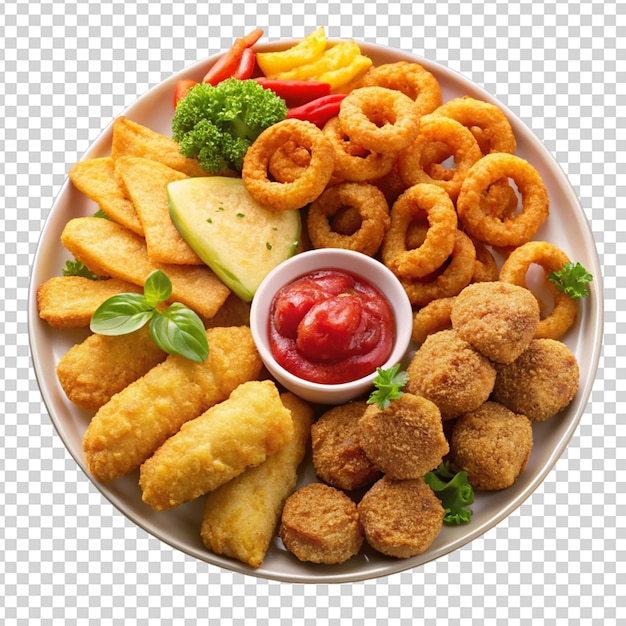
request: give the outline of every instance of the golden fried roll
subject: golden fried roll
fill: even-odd
[[[201,530],[201,537],[205,546],[214,553],[229,556],[256,568],[261,566],[274,534],[285,500],[296,488],[297,470],[304,457],[314,415],[312,406],[288,391],[280,396],[283,404],[290,411],[294,426],[294,436],[284,447],[260,465],[245,472],[207,495]]]
[[[468,480],[475,490],[479,491],[504,489],[512,485],[526,467],[533,445],[532,424],[526,416],[512,412],[500,403],[488,401],[475,410],[460,417],[456,421],[450,437],[451,460],[458,469],[468,473]]]
[[[326,564],[338,564],[346,561],[358,553],[363,543],[363,531],[360,523],[356,504],[343,492],[331,486],[320,483],[311,483],[293,493],[287,500],[283,509],[279,534],[286,548],[301,561]]]
[[[96,411],[109,401],[111,397],[142,376],[166,358],[167,354],[157,346],[151,338],[148,325],[130,334],[118,336],[110,336],[95,334],[89,336],[82,342],[71,347],[59,361],[56,370],[58,379],[69,400],[87,410]]]
[[[359,420],[360,436],[360,443],[370,461],[387,476],[394,479],[409,479],[422,478],[427,472],[437,468],[450,449],[443,431],[441,414],[437,406],[428,399],[405,392],[399,399],[395,400],[385,409],[381,409],[375,404],[370,405]]]
[[[197,363],[180,356],[172,355],[114,396],[92,418],[83,439],[83,449],[88,469],[97,480],[108,481],[124,475],[140,466],[166,439],[178,431],[183,423],[198,416],[212,406],[226,399],[239,384],[257,378],[263,366],[248,326],[208,329],[209,356],[205,362]]]
[[[140,483],[143,501],[156,510],[170,509],[210,492],[243,473],[246,469],[258,466],[288,443],[293,438],[294,428],[291,413],[283,404],[275,384],[271,380],[255,381],[244,382],[236,388],[226,400],[210,408],[200,416],[185,423],[178,432],[163,443],[150,458],[143,463],[140,469]]]
[[[311,430],[312,462],[318,477],[330,485],[348,491],[369,485],[382,475],[366,455],[360,444],[360,433],[359,420],[367,409],[367,401],[355,401],[350,403],[334,407],[328,410],[316,421]]]
[[[440,501],[423,479],[403,480],[394,480],[385,476],[372,486],[359,503],[358,512],[368,544],[377,551],[388,556],[399,558],[409,558],[420,554],[427,550],[440,532],[443,524],[444,510]]]

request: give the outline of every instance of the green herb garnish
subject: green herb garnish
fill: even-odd
[[[565,264],[561,270],[557,271],[552,271],[548,276],[548,280],[555,284],[558,289],[573,299],[578,299],[589,295],[587,284],[593,280],[593,276],[578,262],[575,264],[570,261]]]
[[[98,276],[87,268],[83,263],[77,260],[67,260],[65,266],[62,270],[63,276],[79,276],[93,280],[99,280]]]
[[[426,482],[441,501],[445,512],[443,523],[456,525],[469,522],[472,515],[472,509],[466,508],[474,502],[474,491],[467,479],[467,472],[463,471],[453,473],[443,461],[437,469],[427,473],[424,478]]]
[[[136,331],[149,322],[150,335],[155,344],[168,354],[176,354],[197,362],[203,362],[208,357],[209,349],[204,324],[194,311],[179,303],[174,303],[162,311],[156,307],[169,298],[172,292],[172,284],[168,277],[160,270],[156,270],[147,277],[144,287],[144,294],[127,293],[117,294],[108,299],[97,308],[91,319],[90,328],[93,332],[104,335],[123,335]]]
[[[370,396],[367,401],[368,404],[377,404],[382,411],[389,406],[393,400],[399,399],[404,393],[402,389],[408,380],[408,373],[405,371],[400,372],[400,365],[399,363],[388,369],[377,368],[377,376],[373,382],[376,389]]]

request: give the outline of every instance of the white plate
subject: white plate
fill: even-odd
[[[136,472],[108,484],[94,483],[104,496],[128,518],[152,535],[191,556],[226,569],[265,578],[292,582],[341,583],[383,576],[415,567],[460,548],[497,524],[523,503],[544,479],[566,447],[575,431],[586,406],[595,377],[601,348],[603,309],[600,265],[591,231],[578,199],[560,167],[533,133],[511,112],[482,89],[451,70],[419,57],[370,44],[362,44],[362,51],[371,57],[376,65],[399,60],[417,61],[438,77],[445,101],[454,97],[468,95],[498,104],[509,115],[518,143],[517,154],[531,162],[542,175],[550,196],[551,215],[534,239],[551,241],[566,251],[572,260],[581,262],[594,276],[590,297],[582,302],[577,323],[564,340],[573,351],[580,365],[581,381],[579,391],[570,406],[560,415],[534,426],[535,444],[527,468],[513,486],[504,491],[477,494],[471,523],[455,527],[445,527],[426,553],[406,560],[391,559],[367,549],[346,563],[338,566],[319,566],[300,562],[283,548],[279,540],[274,541],[261,568],[253,569],[234,560],[214,555],[203,547],[199,534],[202,515],[202,499],[166,512],[156,512],[142,502]],[[51,328],[38,317],[35,294],[37,285],[58,274],[69,256],[60,243],[60,235],[66,222],[73,217],[92,215],[97,207],[66,180],[55,202],[42,232],[32,270],[29,303],[29,333],[34,367],[43,397],[54,425],[67,448],[78,464],[91,479],[82,455],[82,437],[91,416],[67,400],[55,374],[56,363],[73,344],[87,335],[84,331],[60,331]],[[127,118],[170,136],[174,85],[178,79],[191,78],[199,81],[216,57],[195,64],[147,92],[123,113]],[[107,156],[110,152],[111,129],[110,123],[83,157]],[[315,479],[311,465],[308,461],[302,471],[301,485]],[[259,50],[275,49],[277,44],[258,45]],[[282,42],[281,48],[295,42]]]

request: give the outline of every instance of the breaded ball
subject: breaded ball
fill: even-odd
[[[428,336],[425,342],[419,347],[407,368],[409,378],[406,387],[407,392],[423,396],[436,404],[444,420],[451,419],[475,409],[487,400],[493,389],[496,376],[495,368],[488,358],[477,351],[454,330],[443,330]]]
[[[360,551],[364,540],[363,530],[359,518],[356,504],[342,491],[322,483],[311,483],[299,489],[286,499],[282,514],[279,535],[287,549],[302,561],[325,564],[337,564],[345,562]]]
[[[361,446],[359,421],[368,406],[366,401],[357,401],[343,405],[334,407],[325,412],[311,428],[312,462],[318,477],[332,486],[349,491],[369,485],[379,478],[381,473],[367,456]]]
[[[452,326],[459,334],[464,339],[480,352],[491,360],[498,363],[509,363],[516,359],[528,346],[535,335],[540,319],[539,305],[534,295],[526,288],[508,283],[497,281],[470,284],[456,296],[450,315]]]
[[[385,476],[375,483],[362,498],[358,506],[358,511],[367,542],[372,548],[385,555],[398,558],[407,558],[421,554],[429,548],[441,530],[443,524],[444,510],[441,502],[423,479],[403,480],[395,480]]]
[[[542,338],[533,340],[525,351],[511,364],[497,366],[497,375],[494,390],[494,399],[503,404],[516,413],[522,413],[535,422],[545,421],[567,407],[574,397],[578,389],[580,376],[579,367],[575,356],[563,342],[552,339]]]
[[[525,468],[531,452],[533,443],[532,424],[526,416],[514,413],[501,404],[489,400],[476,410],[459,417],[452,431],[450,442],[450,460],[457,469],[467,472],[469,482],[476,491],[499,490],[511,486]]]
[[[449,450],[448,443],[444,435],[440,411],[434,403],[422,397],[405,392],[399,399],[393,401],[386,409],[382,410],[375,404],[369,406],[359,421],[361,433],[361,445],[367,456],[384,474],[393,479],[410,479],[421,478],[429,471],[437,467]]]

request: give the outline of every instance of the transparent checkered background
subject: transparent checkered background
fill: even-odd
[[[623,339],[626,290],[625,254],[616,244],[626,240],[626,90],[626,5],[615,0],[474,2],[437,0],[381,2],[331,2],[326,0],[205,2],[137,0],[9,0],[0,6],[1,70],[0,120],[3,260],[0,324],[4,335],[0,349],[2,442],[0,453],[0,621],[4,624],[125,624],[218,622],[225,624],[404,624],[467,623],[471,619],[483,624],[616,624],[625,607],[625,393],[615,383],[626,374],[626,347]],[[47,415],[30,364],[26,320],[29,271],[42,225],[69,170],[107,123],[154,84],[204,56],[226,49],[235,37],[258,25],[265,29],[267,39],[300,37],[322,23],[331,37],[349,37],[415,51],[463,73],[507,104],[540,136],[562,166],[580,197],[593,230],[604,269],[606,338],[597,379],[586,413],[569,447],[541,487],[506,520],[463,549],[417,569],[376,580],[346,585],[294,585],[247,577],[210,566],[169,548],[133,525],[103,499],[66,452]]]

